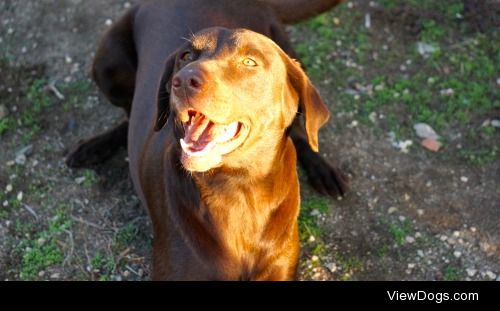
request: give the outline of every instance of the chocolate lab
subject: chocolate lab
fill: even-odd
[[[302,69],[282,26],[282,22],[293,22],[312,16],[337,4],[339,0],[328,1],[230,0],[205,1],[199,0],[173,0],[169,1],[145,1],[129,10],[106,34],[98,49],[93,66],[93,77],[102,92],[113,104],[125,108],[129,119],[108,132],[80,144],[68,157],[68,165],[75,167],[101,162],[113,154],[117,147],[128,145],[130,172],[136,191],[149,212],[153,226],[153,280],[289,280],[295,278],[299,254],[299,244],[297,219],[299,211],[299,185],[295,167],[297,154],[313,186],[323,193],[342,194],[347,186],[343,176],[318,155],[318,131],[330,114],[319,94]],[[304,118],[297,118],[297,111]]]

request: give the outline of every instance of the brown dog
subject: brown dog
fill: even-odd
[[[328,111],[320,96],[298,64],[288,56],[295,56],[279,20],[294,21],[335,5],[338,1],[302,1],[311,4],[312,11],[302,10],[295,17],[281,1],[231,0],[206,1],[196,0],[174,0],[170,1],[148,1],[131,9],[105,36],[96,55],[93,72],[96,83],[111,102],[126,109],[130,119],[109,132],[80,144],[68,159],[68,164],[74,167],[99,162],[110,156],[117,147],[126,143],[127,132],[131,176],[140,198],[149,210],[154,229],[153,256],[153,279],[250,280],[278,280],[291,279],[295,276],[299,253],[297,219],[299,208],[299,193],[295,147],[309,177],[319,190],[333,194],[344,191],[347,185],[341,175],[317,155],[319,129],[328,119]],[[304,117],[305,131],[295,117],[299,109]]]

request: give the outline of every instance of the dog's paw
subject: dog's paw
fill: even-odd
[[[306,173],[310,185],[317,191],[322,194],[331,196],[335,198],[346,195],[350,188],[350,182],[348,177],[342,172],[340,168],[331,166],[330,164],[317,153],[312,153],[307,156],[307,161],[301,161],[301,165]]]
[[[110,149],[103,148],[102,144],[98,143],[94,139],[90,139],[90,140],[79,142],[77,146],[72,150],[71,150],[66,158],[66,165],[71,168],[80,168],[92,166],[100,163],[106,160],[110,155]]]

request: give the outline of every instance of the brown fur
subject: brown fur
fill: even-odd
[[[169,1],[147,1],[133,8],[118,21],[101,41],[93,67],[94,80],[113,104],[125,108],[130,118],[118,127],[115,134],[123,138],[123,128],[128,125],[128,149],[131,176],[138,194],[149,211],[153,226],[153,280],[287,280],[295,277],[299,253],[297,218],[299,209],[299,189],[296,171],[296,148],[309,176],[316,176],[316,188],[332,194],[345,191],[346,184],[341,175],[314,152],[318,147],[318,131],[328,118],[328,111],[320,96],[296,61],[289,57],[296,57],[274,9],[262,1],[248,0],[173,0]],[[181,152],[179,141],[183,134],[180,118],[189,106],[225,124],[236,118],[251,124],[248,138],[235,150],[224,157],[221,164],[205,173],[189,172],[180,164]],[[98,161],[94,155],[104,154],[112,135],[113,131],[102,139],[93,139],[80,145],[68,158],[68,164],[75,167]],[[172,94],[172,78],[185,76],[190,68],[204,83],[198,92]],[[260,65],[251,69],[236,65],[250,52]],[[186,63],[178,59],[186,49],[196,53],[197,58]],[[295,118],[297,110],[303,113],[305,128]]]

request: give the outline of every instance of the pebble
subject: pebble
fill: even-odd
[[[415,242],[415,238],[411,236],[407,236],[405,240],[406,240],[407,243],[413,243]]]
[[[59,279],[60,277],[60,273],[52,273],[54,274],[50,275],[50,278],[53,279]]]
[[[457,251],[456,250],[453,254],[456,258],[460,258],[462,254],[461,252]]]
[[[46,272],[43,270],[41,271],[39,271],[38,274],[39,277],[43,277],[44,276]]]
[[[420,55],[421,54],[423,56],[427,56],[437,51],[438,49],[433,45],[428,43],[422,42],[417,42],[417,49]]]
[[[468,182],[468,178],[464,176],[462,176],[461,178],[460,176],[460,180],[465,183]]]
[[[418,215],[421,216],[424,214],[424,210],[422,209],[418,209],[417,212]]]
[[[485,272],[487,273],[486,274],[491,280],[495,280],[497,277],[497,275],[493,272],[489,270]]]
[[[419,257],[424,257],[424,252],[421,250],[417,250],[417,253]]]
[[[130,272],[127,270],[123,272],[123,276],[127,278],[130,276]]]
[[[438,140],[440,138],[438,134],[436,133],[432,127],[425,123],[418,123],[414,125],[414,129],[416,133],[417,136],[421,138],[430,138],[434,140]]]
[[[408,269],[412,269],[415,268],[416,264],[414,263],[409,263],[408,265]]]
[[[311,235],[308,239],[308,242],[312,242],[311,243],[315,241],[315,237]]]
[[[433,152],[438,152],[441,146],[441,144],[437,140],[430,138],[425,138],[425,139],[421,141],[421,145],[426,149]]]
[[[391,207],[388,209],[388,213],[391,214],[397,211],[397,208],[395,207]]]
[[[17,199],[18,201],[22,201],[23,197],[23,193],[21,190],[17,195]]]
[[[315,255],[314,254],[311,258],[311,261],[315,262],[319,260],[319,257]]]
[[[453,234],[454,237],[459,237],[460,236],[460,232],[458,231],[454,231]]]
[[[13,190],[13,186],[10,184],[8,184],[5,189],[5,193],[8,193],[12,191]]]
[[[495,120],[491,120],[490,125],[491,123],[491,126],[498,128],[500,128],[500,120],[494,119]]]
[[[25,155],[23,154],[16,156],[15,159],[15,163],[22,166],[23,165],[25,165],[27,159]]]
[[[112,24],[112,20],[111,19],[107,19],[105,22],[106,27],[107,26],[111,26]]]
[[[329,263],[331,264],[327,264],[326,267],[333,273],[337,271],[337,267],[335,263]]]
[[[78,184],[82,184],[85,180],[86,179],[83,175],[82,177],[79,177],[75,178],[75,182]]]
[[[473,277],[476,274],[477,270],[472,268],[468,268],[467,267],[466,272],[469,277]]]

